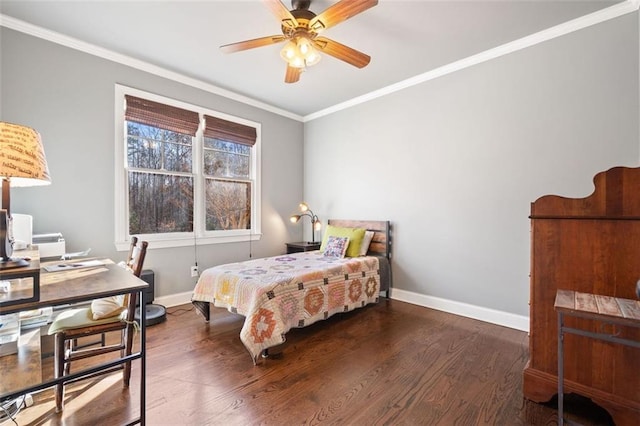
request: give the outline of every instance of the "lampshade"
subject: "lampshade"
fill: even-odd
[[[29,263],[23,259],[11,260],[11,256],[13,249],[13,236],[10,209],[10,186],[23,187],[50,184],[50,177],[40,134],[32,128],[5,122],[0,122],[0,177],[2,185],[2,208],[0,212],[0,229],[5,231],[0,233],[0,269],[5,269],[25,266]]]
[[[18,187],[42,185],[50,184],[50,176],[40,135],[36,130],[28,127],[4,122],[0,122],[0,176],[4,181],[8,180],[11,186]]]

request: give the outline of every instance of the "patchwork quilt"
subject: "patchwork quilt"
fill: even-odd
[[[287,332],[292,328],[300,328],[325,319],[339,312],[347,312],[378,301],[380,286],[379,259],[374,256],[351,258],[335,258],[323,256],[320,251],[311,251],[221,265],[204,270],[194,289],[192,300],[210,303],[246,317],[239,337],[251,355],[255,364],[263,350],[283,343]]]

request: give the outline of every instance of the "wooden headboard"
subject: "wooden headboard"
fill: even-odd
[[[390,221],[367,221],[351,220],[329,219],[328,224],[333,226],[355,228],[365,228],[366,230],[373,231],[374,235],[367,254],[376,255],[382,255],[390,259],[391,256],[391,246]]]

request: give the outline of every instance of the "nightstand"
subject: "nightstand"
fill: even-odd
[[[319,250],[322,242],[294,242],[292,243],[286,243],[287,253],[288,254],[292,253]]]

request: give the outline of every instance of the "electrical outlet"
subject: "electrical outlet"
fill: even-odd
[[[198,266],[196,265],[192,266],[191,267],[191,277],[197,277],[199,274],[198,270]]]

